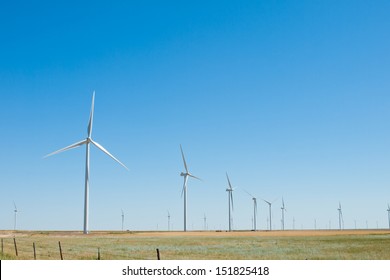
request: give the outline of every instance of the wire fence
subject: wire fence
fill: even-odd
[[[74,242],[47,240],[40,240],[31,242],[31,239],[15,238],[1,238],[1,249],[0,253],[1,259],[39,260],[110,260],[117,259],[115,260],[140,259],[160,259],[160,250],[157,248],[148,248],[145,252],[145,248],[141,248],[124,244],[106,243],[99,244],[99,247],[91,245],[82,241],[76,244]]]

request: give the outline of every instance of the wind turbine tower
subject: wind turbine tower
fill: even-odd
[[[231,212],[232,212],[234,207],[233,204],[233,198],[232,193],[234,189],[233,189],[229,178],[227,173],[226,173],[228,184],[228,188],[226,190],[228,193],[228,205],[229,223],[229,231],[232,231],[232,217]]]
[[[122,215],[121,213],[122,222],[122,232],[124,229],[124,212],[122,208],[121,211]]]
[[[182,197],[184,193],[184,230],[186,233],[187,229],[187,185],[188,177],[191,177],[196,179],[201,180],[201,179],[191,174],[188,169],[185,158],[183,150],[181,144],[180,146],[181,152],[184,165],[185,169],[185,172],[181,172],[180,176],[183,176],[184,180],[184,182],[182,192]]]
[[[205,213],[204,215],[204,219],[203,217],[204,223],[204,230],[207,230],[207,219]]]
[[[168,210],[167,214],[168,213],[167,217],[168,219],[168,231],[170,231],[170,216],[171,218],[170,213]]]
[[[90,145],[91,143],[114,160],[128,170],[128,168],[111,154],[102,146],[91,138],[92,132],[93,120],[94,110],[94,106],[95,92],[93,92],[91,109],[89,121],[87,131],[87,138],[61,149],[51,153],[45,156],[44,158],[81,146],[85,144],[86,146],[86,161],[85,184],[84,208],[84,222],[83,233],[88,235],[89,230],[88,226],[89,214],[89,178],[90,170],[89,172],[90,158]]]
[[[14,208],[14,231],[16,230],[17,222],[17,211],[18,213],[17,207],[14,201],[13,200]]]
[[[388,203],[388,210],[387,208],[388,216],[389,228],[390,230],[390,206]]]
[[[271,232],[272,228],[272,216],[271,211],[272,203],[273,203],[277,200],[272,201],[274,202],[270,202],[268,201],[263,199],[263,201],[267,203],[269,207],[269,229]]]
[[[343,218],[342,210],[341,208],[341,204],[339,201],[339,208],[337,209],[339,213],[339,229],[342,230],[342,227],[344,223]]]
[[[285,228],[285,222],[284,213],[286,210],[284,203],[283,197],[282,199],[282,205],[281,209],[282,213],[282,230],[286,229]]]
[[[256,231],[257,229],[257,198],[255,197],[251,194],[245,190],[244,190],[248,195],[252,197],[253,203],[253,215],[252,219],[253,223],[253,230]]]

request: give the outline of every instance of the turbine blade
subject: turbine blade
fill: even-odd
[[[271,202],[268,201],[264,199],[261,199],[269,205],[271,205]]]
[[[64,151],[72,149],[87,143],[87,139],[83,140],[68,146],[64,148],[60,149],[45,156],[43,157],[46,158],[56,154],[60,153]]]
[[[186,172],[189,173],[188,170],[188,169],[185,158],[183,150],[181,144],[180,146],[181,152],[185,168]]]
[[[88,137],[91,137],[92,131],[93,120],[94,108],[95,91],[93,91],[92,102],[91,108],[89,121],[88,128]]]
[[[201,181],[204,181],[202,179],[191,174],[189,174],[187,175],[193,178],[197,179]]]
[[[17,212],[17,207],[15,201],[13,201],[14,207]]]
[[[102,146],[98,143],[94,141],[91,139],[90,141],[98,148],[113,159],[114,160],[120,164],[121,165],[128,170],[129,170],[124,164],[117,159],[111,154]]]
[[[256,198],[254,196],[244,189],[242,190],[247,193],[247,194],[253,198]]]
[[[189,175],[185,175],[184,178],[183,189],[182,187],[181,197],[183,197],[184,190],[187,182],[187,176]]]
[[[232,188],[229,177],[228,176],[227,172],[226,173],[227,179],[228,181],[229,187],[232,191]]]
[[[234,210],[234,205],[233,198],[232,191],[230,191],[231,202],[232,206],[232,210]]]
[[[184,189],[184,184],[183,186],[181,194],[181,197],[183,197]]]

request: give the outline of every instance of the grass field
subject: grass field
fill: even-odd
[[[61,243],[62,252],[64,260],[88,260],[97,259],[99,249],[101,259],[120,260],[141,260],[156,259],[156,248],[160,250],[161,259],[199,260],[204,259],[216,260],[225,259],[239,259],[254,260],[258,259],[277,260],[302,260],[306,259],[323,260],[390,260],[390,230],[362,230],[324,231],[262,231],[252,232],[248,231],[228,232],[107,232],[93,232],[88,235],[84,235],[80,232],[16,231],[0,231],[3,254],[0,250],[0,259],[6,259],[25,260],[34,259],[33,243],[35,243],[36,253],[36,258],[43,260],[60,260],[59,243]],[[18,257],[15,252],[14,237],[17,245]]]

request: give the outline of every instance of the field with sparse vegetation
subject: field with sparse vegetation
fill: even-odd
[[[383,230],[301,231],[262,231],[252,232],[248,231],[226,232],[116,232],[93,232],[87,235],[77,232],[25,231],[0,231],[1,244],[0,259],[25,260],[34,260],[34,252],[33,243],[35,247],[35,258],[42,260],[61,260],[60,245],[64,260],[95,260],[99,258],[107,260],[148,260],[157,258],[156,249],[160,251],[161,259],[193,260],[210,259],[208,260],[235,259],[254,260],[258,259],[271,260],[302,260],[306,259],[323,260],[390,260],[390,230]]]

